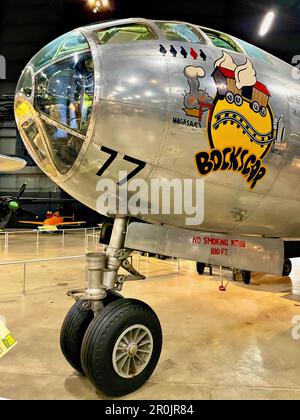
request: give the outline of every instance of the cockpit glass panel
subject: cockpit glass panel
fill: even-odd
[[[89,45],[85,37],[78,31],[74,31],[62,36],[49,44],[36,55],[32,60],[31,64],[36,71],[47,65],[53,61],[67,55],[89,49]]]
[[[34,120],[32,119],[28,119],[27,121],[23,123],[22,127],[25,133],[31,142],[34,142],[39,133],[39,131]]]
[[[56,122],[66,126],[82,134],[86,134],[92,110],[94,91],[94,67],[91,53],[86,53],[79,55],[75,54],[70,58],[56,63],[48,67],[36,76],[36,84],[35,109]]]
[[[142,41],[152,40],[157,39],[157,36],[149,26],[144,24],[128,24],[130,25],[125,25],[113,27],[96,32],[96,39],[100,45],[107,44],[113,44],[133,42]]]
[[[51,124],[43,122],[43,124],[47,140],[48,140],[48,146],[51,151],[52,158],[56,167],[62,174],[66,174],[72,167],[76,160],[79,154],[83,144],[83,140],[71,134],[60,128],[58,128]]]
[[[43,136],[38,127],[36,123],[35,116],[35,112],[31,103],[25,98],[21,95],[17,95],[15,101],[15,115],[18,128],[22,137],[23,141],[25,141],[29,149],[34,153],[35,157],[40,164],[44,166],[47,157],[46,148],[43,140]]]
[[[17,92],[19,92],[23,93],[26,97],[30,98],[32,94],[33,86],[33,77],[31,72],[28,68],[24,70],[18,84],[17,88]]]
[[[163,22],[155,22],[159,28],[163,33],[167,40],[171,41],[175,41],[189,43],[196,43],[205,44],[206,42],[203,36],[195,29],[189,25],[181,23]]]
[[[204,28],[200,28],[210,39],[214,45],[215,46],[219,48],[225,49],[236,52],[241,53],[243,52],[241,48],[237,45],[235,41],[227,35],[219,32],[210,30]]]
[[[269,64],[273,64],[273,63],[269,55],[259,48],[242,40],[238,39],[235,40],[244,48],[244,49],[247,54],[248,55],[252,58],[257,60],[263,63]]]
[[[37,126],[35,122],[32,118],[28,118],[22,125],[22,129],[28,141],[36,154],[36,155],[40,162],[44,162],[47,158],[47,154],[41,133],[39,131]]]

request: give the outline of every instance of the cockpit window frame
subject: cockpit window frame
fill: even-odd
[[[33,90],[31,98],[26,97],[23,93],[17,92],[15,97],[20,97],[32,106],[33,114],[40,133],[43,137],[44,146],[48,156],[42,161],[37,155],[31,143],[27,143],[32,155],[36,156],[38,167],[39,166],[48,172],[50,177],[54,177],[62,182],[68,181],[78,169],[83,158],[87,152],[90,142],[91,142],[96,121],[95,116],[95,105],[99,100],[99,88],[96,82],[97,74],[94,72],[95,89],[94,89],[92,110],[86,133],[82,134],[69,127],[51,119],[34,108],[34,103],[36,88],[36,77],[42,72],[53,65],[71,58],[76,54],[80,55],[82,54],[91,53],[92,58],[94,63],[94,67],[99,66],[98,47],[93,36],[92,32],[83,27],[75,30],[85,37],[87,44],[87,48],[81,50],[77,53],[73,51],[66,55],[62,55],[56,59],[47,63],[43,67],[35,68],[30,64],[35,57],[25,67],[31,70],[33,81]],[[61,169],[52,155],[53,151],[49,144],[49,140],[45,137],[44,126],[45,122],[58,129],[66,132],[68,136],[72,136],[76,137],[82,141],[82,146],[77,157],[67,170],[61,170]],[[69,34],[73,32],[72,30]]]
[[[21,95],[25,97],[27,101],[33,103],[34,99],[35,91],[35,73],[33,67],[29,64],[28,64],[23,71],[19,80],[17,84],[16,90],[16,94]],[[31,74],[32,83],[31,90],[31,95],[29,96],[26,95],[24,91],[23,93],[20,88],[19,90],[20,86],[21,78],[23,77],[23,73],[27,71],[29,71]]]
[[[201,27],[197,26],[197,29],[200,30],[210,44],[216,48],[225,49],[236,54],[241,54],[247,57],[252,60],[255,60],[265,65],[275,66],[274,59],[277,60],[277,58],[273,56],[269,53],[265,51],[261,48],[244,40],[228,34],[224,32],[209,28],[205,27]],[[241,51],[239,52],[215,46],[210,38],[205,31],[215,33],[220,33],[224,35],[230,39]],[[245,45],[256,50],[260,53],[260,57],[256,55],[250,53],[250,50],[245,48]],[[263,61],[261,58],[263,56]]]
[[[129,22],[124,24],[114,25],[107,27],[102,28],[93,32],[93,37],[95,41],[98,46],[102,47],[111,46],[109,47],[121,45],[132,44],[138,45],[142,43],[150,43],[156,41],[160,39],[159,35],[154,27],[154,25],[152,25],[147,22],[142,21],[140,22],[135,21],[133,22]],[[139,26],[137,25],[142,25],[146,27],[153,35],[152,39],[141,40],[131,41],[120,42],[108,43],[103,43],[99,42],[99,39],[98,34],[101,32],[109,31],[110,30],[124,27],[135,26]]]
[[[83,132],[51,117],[38,108],[36,99],[37,97],[38,79],[41,74],[52,67],[59,66],[59,63],[62,63],[62,70],[63,68],[63,64],[67,63],[74,57],[74,53],[69,57],[64,56],[59,60],[49,64],[46,68],[41,71],[38,71],[35,75],[34,108],[39,117],[43,134],[44,140],[47,146],[47,150],[56,169],[62,177],[68,177],[81,153],[81,150],[88,137],[90,124],[92,123],[92,116],[95,100],[95,89],[93,89],[92,102],[92,107],[91,105],[92,112],[87,123],[87,128],[85,132]],[[49,137],[49,131],[47,131],[46,127],[56,129],[58,133],[63,133],[67,138],[71,137],[68,141],[72,138],[74,139],[73,144],[77,138],[77,145],[80,140],[81,144],[79,152],[72,164],[68,165],[66,160],[65,162],[56,155],[56,150],[52,143],[54,139]],[[95,87],[95,71],[93,55],[91,48],[86,52],[81,52],[77,54],[77,60],[80,61],[80,59],[85,57],[90,56],[93,61],[93,84]]]
[[[275,64],[272,58],[272,55],[260,48],[255,45],[241,39],[232,36],[235,42],[239,44],[240,48],[243,50],[243,54],[250,58],[255,60],[265,65],[269,65],[274,66]],[[257,52],[259,53],[259,58],[258,56],[251,53],[250,54],[250,49],[253,49],[252,48]]]
[[[80,135],[76,132],[70,132],[73,130],[65,130],[64,126],[58,123],[54,123],[53,120],[49,119],[43,115],[41,118],[41,127],[46,143],[48,152],[55,167],[58,172],[63,176],[67,175],[72,169],[80,154],[83,145],[85,140],[85,136]],[[56,151],[51,138],[49,141],[49,133],[47,133],[47,125],[49,129],[50,128],[55,128],[58,132],[59,130],[65,132],[67,136],[71,136],[71,138],[76,138],[77,140],[81,140],[82,143],[80,149],[79,153],[70,165],[69,165],[61,160],[60,161]]]
[[[34,71],[34,73],[37,73],[48,67],[50,65],[60,61],[75,54],[80,54],[87,51],[90,51],[90,45],[85,35],[78,29],[76,29],[65,34],[61,36],[47,45],[40,51],[34,56],[30,62],[30,64]],[[83,37],[87,41],[84,43],[88,46],[86,48],[82,48],[74,49],[61,54],[61,49],[63,45],[71,39],[75,34]],[[36,65],[39,63],[35,63],[38,57],[41,59],[40,55],[41,56],[43,52],[45,53],[47,48],[49,48],[52,44],[52,50],[56,46],[56,51],[54,55],[50,60],[50,58],[43,63],[43,65]],[[55,45],[59,41],[62,43],[58,44],[59,46]],[[49,50],[47,54],[50,54]]]
[[[64,124],[52,118],[48,115],[37,108],[36,103],[36,93],[38,85],[37,81],[40,74],[44,72],[49,68],[60,63],[62,63],[74,57],[74,53],[68,57],[64,57],[57,61],[54,61],[48,65],[43,69],[35,73],[34,78],[34,89],[33,93],[34,99],[34,108],[37,113],[48,122],[52,121],[52,125],[67,132],[68,134],[75,135],[80,138],[86,137],[88,132],[88,127],[87,129],[85,134],[79,130],[73,129],[67,125]],[[94,80],[94,92],[93,96],[92,109],[93,109],[95,102],[95,67],[93,76]],[[91,48],[86,52],[83,51],[78,54],[78,57],[85,55],[90,52],[91,58],[93,59]],[[88,123],[87,126],[91,123],[91,115]]]
[[[34,72],[34,77],[35,77],[46,70],[49,67],[60,62],[68,59],[74,57],[74,53],[73,53],[66,55],[56,59],[47,64],[43,67],[39,69],[40,70]],[[80,54],[85,54],[92,51],[90,50],[92,49],[88,48],[83,50],[75,54],[82,55]]]
[[[160,20],[156,20],[152,22],[154,23],[156,27],[161,39],[165,40],[168,42],[179,42],[187,44],[196,45],[194,44],[204,45],[208,45],[208,43],[207,38],[199,28],[199,27],[190,23],[177,21]],[[199,42],[195,43],[188,41],[183,41],[169,40],[166,36],[163,30],[163,29],[160,28],[159,24],[164,24],[162,23],[169,24],[178,24],[185,25],[191,28],[195,33],[196,36],[197,34],[202,38],[203,42]]]
[[[69,134],[79,138],[80,139],[84,141],[86,137],[86,135],[79,132],[49,117],[45,114],[44,113],[40,113],[40,116],[41,120],[50,125],[58,129],[66,132]]]
[[[232,38],[234,37],[222,31],[215,30],[215,29],[208,28],[201,26],[196,27],[204,34],[211,44],[213,47],[232,52],[238,54],[245,54],[244,50],[239,43],[237,43],[235,39]],[[207,32],[212,34],[221,35],[222,35],[229,39],[233,45],[232,46],[231,44],[227,42],[232,48],[233,49],[228,49],[228,48],[215,45],[211,38],[210,37],[207,33]]]

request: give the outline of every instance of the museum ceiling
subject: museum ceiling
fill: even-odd
[[[299,54],[300,36],[299,26],[300,20],[300,0],[264,0],[260,1],[236,0],[201,2],[193,0],[187,1],[174,0],[170,1],[153,0],[149,2],[138,2],[119,0],[114,0],[114,10],[103,13],[94,14],[89,8],[86,0],[25,0],[21,2],[17,0],[1,0],[0,29],[0,54],[7,59],[7,76],[10,81],[16,81],[26,62],[43,46],[58,36],[73,28],[93,22],[112,18],[141,17],[168,19],[179,19],[188,21],[224,31],[253,43],[288,62],[291,62],[293,56]],[[264,38],[258,37],[258,29],[265,12],[273,8],[278,9],[278,14],[276,22],[268,36]]]

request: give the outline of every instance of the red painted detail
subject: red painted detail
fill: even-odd
[[[198,100],[199,110],[199,120],[202,121],[203,113],[204,115],[205,110],[210,110],[211,112],[214,108],[214,104],[210,104],[205,102],[199,101]]]
[[[218,67],[218,68],[223,75],[227,78],[231,79],[235,79],[235,72],[229,69],[222,67]]]
[[[225,77],[229,79],[234,79],[235,81],[235,72],[231,70],[222,67],[218,67],[218,69],[224,76]],[[271,97],[271,94],[266,86],[260,82],[258,80],[254,86],[254,88],[258,90],[264,94],[270,97]]]
[[[266,95],[270,97],[271,95],[271,94],[268,89],[265,85],[259,82],[257,82],[254,87],[255,88],[260,91]]]
[[[197,60],[198,56],[198,53],[193,49],[195,48],[191,48],[190,53],[193,59],[196,60]]]

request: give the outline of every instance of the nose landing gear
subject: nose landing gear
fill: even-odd
[[[61,351],[68,362],[76,371],[84,375],[84,370],[81,363],[81,348],[85,334],[90,324],[94,318],[94,314],[90,302],[79,299],[72,307],[65,318],[61,331],[60,338]],[[107,296],[103,301],[103,306],[105,307],[118,300],[122,299],[122,296],[115,292],[108,292]]]
[[[159,321],[153,310],[143,302],[131,299],[122,299],[106,307],[101,314],[92,321],[85,335],[81,352],[81,359],[85,374],[98,389],[111,397],[120,397],[133,392],[140,388],[151,376],[159,360],[162,346],[162,333]]]
[[[99,391],[103,392],[111,397],[119,397],[136,391],[149,379],[156,367],[160,357],[162,346],[162,332],[159,320],[153,310],[146,304],[138,300],[122,298],[116,291],[121,291],[125,281],[142,280],[146,278],[136,271],[128,260],[132,251],[124,248],[128,220],[124,218],[116,218],[109,247],[105,254],[87,254],[87,290],[70,291],[68,295],[74,297],[77,301],[68,313],[61,330],[61,349],[68,363],[79,372],[86,375]],[[130,275],[117,275],[121,267],[127,271]]]

